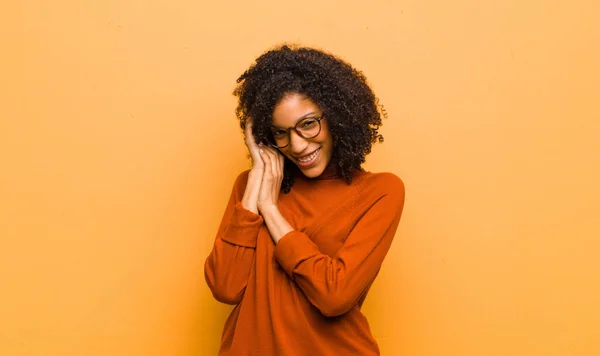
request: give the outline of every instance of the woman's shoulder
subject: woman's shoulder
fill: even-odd
[[[234,181],[233,185],[233,189],[237,192],[239,193],[239,192],[243,193],[245,189],[248,179],[250,170],[246,169],[238,174]]]
[[[235,180],[235,184],[243,183],[244,184],[247,182],[250,171],[250,169],[247,169],[239,173]]]
[[[381,196],[384,195],[392,195],[404,198],[405,188],[403,180],[397,175],[391,172],[379,172],[375,173],[373,172],[363,171],[357,177],[357,182],[360,193],[368,193]]]

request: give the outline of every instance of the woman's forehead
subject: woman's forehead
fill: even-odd
[[[280,100],[274,109],[272,119],[272,125],[280,127],[290,127],[295,125],[299,121],[307,117],[320,115],[321,111],[317,104],[312,101],[311,99],[304,95],[294,93],[287,95]]]

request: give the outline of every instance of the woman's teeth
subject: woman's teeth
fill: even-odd
[[[311,154],[311,155],[300,158],[297,158],[297,160],[303,163],[309,162],[310,161],[316,157],[320,149],[317,150]]]

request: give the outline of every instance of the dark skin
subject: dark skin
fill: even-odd
[[[278,207],[278,202],[283,174],[284,156],[275,149],[261,144],[257,144],[252,135],[252,123],[248,122],[245,133],[245,142],[252,159],[252,168],[250,172],[245,192],[241,202],[244,208],[255,213],[260,213],[263,217],[271,235],[276,244],[282,237],[293,229],[281,214]]]
[[[332,158],[330,167],[332,172],[350,183],[354,172],[361,170],[361,166],[373,143],[384,140],[378,130],[385,113],[367,83],[363,74],[344,61],[330,54],[316,49],[288,46],[283,46],[269,51],[257,58],[256,62],[237,79],[238,85],[234,92],[239,99],[236,115],[240,121],[240,126],[245,129],[249,118],[253,118],[253,134],[260,141],[266,140],[271,133],[276,105],[290,93],[300,93],[315,103],[318,108],[318,115],[325,113],[325,121],[332,138]],[[281,187],[284,193],[289,192],[297,176],[301,173],[308,177],[316,177],[315,168],[305,169],[293,161],[297,156],[311,153],[297,148],[297,152],[287,152],[280,150],[288,159],[284,161],[284,175]],[[294,126],[295,122],[277,126],[287,129]],[[293,133],[290,138],[296,138]]]
[[[306,139],[292,130],[290,134],[289,144],[280,150],[261,144],[256,143],[252,135],[252,122],[247,122],[245,134],[245,141],[251,156],[253,163],[242,202],[243,206],[248,210],[260,213],[263,218],[273,240],[276,243],[293,229],[289,223],[280,212],[278,205],[279,196],[284,175],[284,165],[285,157],[299,166],[302,173],[309,177],[317,177],[325,171],[331,158],[333,141],[327,125],[323,124],[321,131],[315,138]],[[293,93],[283,98],[275,107],[273,117],[273,127],[292,127],[301,119],[320,111],[316,104],[301,94]]]

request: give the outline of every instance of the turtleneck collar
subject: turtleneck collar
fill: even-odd
[[[337,168],[335,164],[332,159],[328,165],[321,175],[317,177],[313,178],[307,178],[298,168],[296,176],[302,179],[313,181],[324,180],[328,180],[343,179],[342,175],[339,173]],[[362,170],[357,170],[352,172],[352,176],[356,176],[354,175],[359,174],[364,171]]]
[[[336,179],[341,178],[341,175],[338,173],[337,168],[333,162],[333,160],[331,160],[321,175],[313,179],[318,180],[325,180]]]

